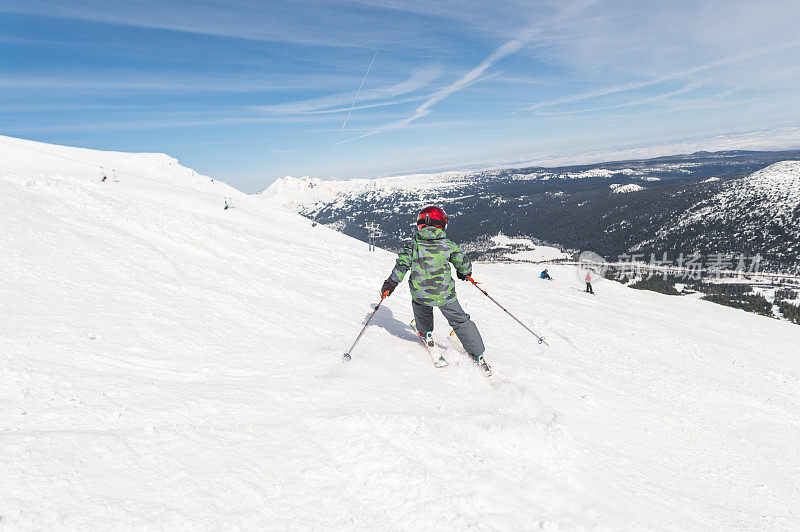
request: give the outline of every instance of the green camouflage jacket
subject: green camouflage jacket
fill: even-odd
[[[390,278],[400,283],[408,270],[411,269],[409,282],[412,298],[418,303],[433,306],[441,306],[456,300],[456,294],[449,263],[453,264],[457,271],[466,275],[471,275],[471,263],[458,246],[448,238],[444,230],[433,226],[426,226],[416,231],[412,240],[406,243],[398,257]]]

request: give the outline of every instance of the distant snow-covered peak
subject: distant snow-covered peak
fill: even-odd
[[[361,196],[372,199],[387,197],[400,193],[418,195],[420,203],[444,191],[451,191],[455,186],[469,184],[474,177],[475,173],[459,171],[425,174],[414,174],[370,179],[366,178],[357,178],[345,180],[324,180],[308,177],[296,178],[288,176],[276,181],[257,196],[273,205],[291,209],[301,209],[309,212],[324,205],[332,207],[340,207]]]
[[[277,198],[292,192],[307,193],[323,189],[323,183],[321,179],[307,176],[300,178],[295,178],[288,175],[283,178],[277,180],[259,194],[259,196],[265,199]]]
[[[296,178],[287,176],[276,181],[258,195],[259,198],[266,200],[271,204],[286,208],[309,207],[317,204],[333,202],[338,195],[356,191],[363,191],[369,187],[369,180],[327,181],[307,176]]]

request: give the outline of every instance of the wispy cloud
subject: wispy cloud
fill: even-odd
[[[362,91],[359,96],[361,101],[384,101],[417,91],[427,86],[441,74],[441,66],[429,65],[413,73],[409,79],[389,86]],[[347,105],[352,101],[352,93],[338,93],[332,95],[280,104],[254,107],[258,110],[275,114],[300,114],[316,112]]]
[[[404,128],[415,121],[430,114],[433,107],[440,102],[455,93],[478,81],[485,72],[497,62],[517,52],[534,39],[543,23],[539,22],[520,31],[517,37],[506,42],[497,48],[475,67],[470,70],[455,81],[434,93],[418,107],[414,111],[410,116],[402,120],[387,124],[344,142],[350,142],[381,133]],[[594,4],[597,0],[585,0],[569,6],[556,14],[548,23],[557,23],[566,17],[572,16],[590,5]]]
[[[671,154],[689,153],[700,150],[707,150],[711,151],[737,149],[756,150],[766,150],[800,148],[800,125],[782,125],[776,127],[712,133],[693,136],[651,140],[621,147],[617,146],[602,146],[593,150],[579,151],[565,151],[564,153],[545,156],[535,160],[515,161],[514,165],[531,165],[554,166],[566,164],[586,164],[605,161],[652,157]]]
[[[251,40],[329,46],[346,46],[361,47],[361,43],[336,38],[338,33],[323,29],[319,31],[295,31],[305,25],[301,20],[291,20],[293,12],[281,1],[255,3],[238,0],[220,3],[179,0],[168,2],[157,0],[139,0],[135,2],[122,2],[111,0],[85,0],[79,3],[55,3],[44,0],[6,0],[0,7],[0,12],[28,14],[69,19],[76,19],[138,27]],[[313,28],[315,20],[311,19],[307,22],[308,29]]]
[[[406,103],[410,103],[426,99],[426,96],[422,95],[415,96],[403,98],[391,99],[374,103],[357,105],[351,109],[354,110],[362,110],[399,105]],[[336,107],[330,108],[302,112],[302,114],[310,115],[321,114],[329,114],[346,113],[350,111],[351,107]]]
[[[463,89],[480,78],[480,76],[496,62],[518,51],[531,37],[510,40],[496,49],[477,66],[449,85],[435,92],[419,106],[415,110],[413,114],[405,119],[384,125],[352,139],[343,142],[349,142],[357,140],[373,135],[388,131],[402,128],[429,114],[433,106],[453,94]]]
[[[660,103],[673,97],[693,92],[700,88],[702,85],[698,83],[688,83],[675,90],[653,96],[638,98],[621,103],[566,111],[555,112],[537,111],[537,114],[541,116],[560,116],[580,114],[603,111],[628,107],[632,107]]]
[[[45,113],[62,112],[85,111],[93,112],[102,111],[142,111],[142,105],[120,105],[97,103],[75,102],[77,103],[49,103],[27,104],[23,103],[15,104],[8,104],[0,105],[0,113]]]
[[[431,16],[431,10],[400,9],[396,6],[368,3],[368,7],[350,0],[272,0],[268,1],[236,0],[198,2],[194,0],[83,0],[79,2],[54,2],[50,0],[4,0],[0,5],[0,12],[89,21],[108,24],[262,42],[282,43],[302,46],[344,48],[378,48],[396,46],[411,48],[425,48],[432,42],[441,41],[435,33],[414,36],[413,25],[406,22],[418,22],[422,16]],[[439,17],[455,20],[464,18],[453,16],[464,8],[456,1],[442,1]]]
[[[700,96],[684,101],[680,101],[661,109],[638,113],[632,117],[639,118],[648,118],[675,112],[715,109],[735,106],[740,108],[748,107],[760,101],[764,102],[760,92],[763,87],[769,87],[791,80],[791,84],[786,88],[793,93],[793,87],[797,86],[800,81],[800,65],[793,65],[786,68],[776,70],[766,75],[757,77],[735,85],[729,88],[704,96]]]
[[[162,75],[148,75],[114,79],[112,75],[102,76],[86,76],[70,72],[59,76],[7,76],[0,78],[0,89],[27,90],[66,90],[87,92],[106,91],[155,91],[178,92],[209,92],[250,93],[278,91],[306,88],[308,81],[298,77],[291,77],[285,80],[267,79],[257,81],[244,79],[235,80],[229,79],[179,79],[171,80]]]
[[[45,126],[36,126],[24,125],[13,127],[6,126],[14,134],[33,134],[61,132],[102,131],[121,131],[196,128],[215,126],[250,126],[255,125],[315,123],[316,119],[312,117],[196,117],[192,118],[163,118],[147,120],[119,120],[84,122],[71,122],[62,124]]]
[[[793,48],[800,45],[800,40],[795,39],[788,42],[764,47],[737,54],[690,68],[655,77],[647,80],[616,85],[593,90],[569,96],[550,99],[525,107],[520,111],[535,111],[542,108],[583,101],[658,85],[672,80],[688,78],[696,74],[737,63],[768,54]]]

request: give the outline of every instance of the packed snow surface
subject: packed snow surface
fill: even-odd
[[[0,459],[0,526],[7,529],[526,530],[545,529],[798,530],[800,490],[800,356],[800,327],[700,301],[635,290],[599,279],[594,296],[581,292],[582,280],[569,266],[550,266],[553,282],[539,280],[536,265],[475,264],[474,275],[490,293],[550,343],[542,346],[469,284],[459,283],[459,299],[481,329],[495,374],[489,381],[453,347],[446,351],[451,366],[436,370],[408,328],[411,301],[404,285],[385,301],[347,364],[340,359],[357,334],[394,262],[392,253],[367,251],[367,245],[198,175],[165,155],[94,152],[0,138],[0,316]],[[436,341],[447,347],[447,327],[437,315]],[[119,181],[100,182],[99,168],[116,168]],[[225,197],[237,208],[223,210]]]

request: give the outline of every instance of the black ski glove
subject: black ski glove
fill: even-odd
[[[456,271],[456,275],[458,279],[465,281],[467,281],[469,276],[471,276],[471,272],[464,274],[460,273],[462,272]]]
[[[381,297],[388,297],[394,290],[398,286],[398,282],[394,281],[391,277],[386,279],[383,284],[381,290]]]

